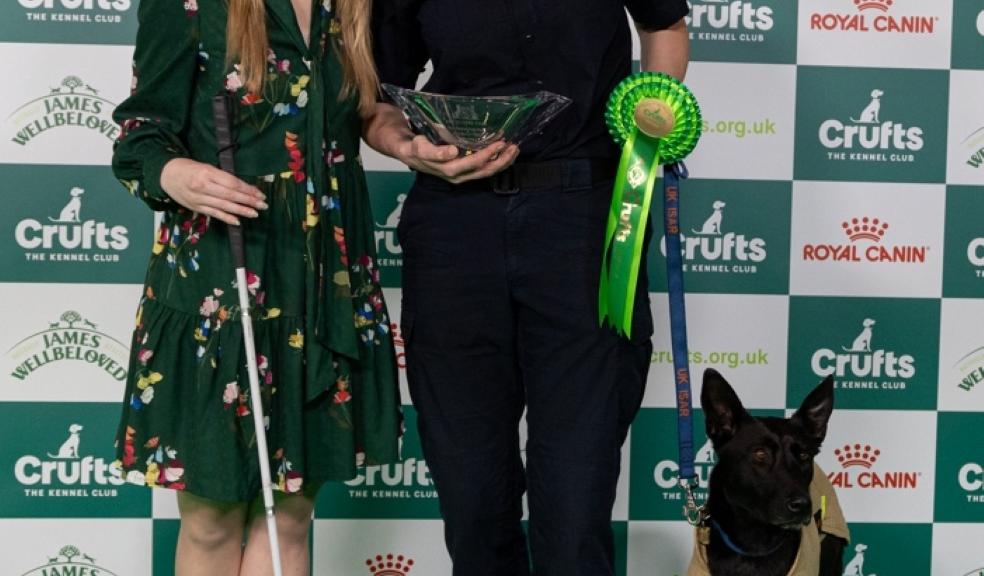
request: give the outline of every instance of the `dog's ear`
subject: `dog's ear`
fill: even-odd
[[[737,431],[740,423],[747,415],[735,391],[720,373],[713,369],[708,369],[704,371],[701,395],[701,406],[705,415],[705,426],[707,434],[716,448],[720,447],[732,438]]]
[[[833,376],[828,376],[808,395],[791,419],[799,424],[818,447],[823,441],[826,435],[828,423],[833,410],[834,398]]]

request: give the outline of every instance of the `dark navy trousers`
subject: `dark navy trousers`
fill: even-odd
[[[417,412],[423,451],[437,489],[454,576],[529,576],[531,570],[537,576],[605,576],[614,574],[614,548],[611,517],[620,465],[620,448],[642,400],[650,360],[652,328],[645,269],[641,270],[631,341],[598,324],[598,288],[605,231],[613,181],[591,183],[572,178],[564,185],[499,195],[485,182],[453,186],[431,177],[419,175],[405,202],[398,231],[404,255],[402,324],[411,397]],[[529,498],[529,553],[521,521],[524,490]],[[527,410],[528,440],[521,446],[520,420]]]

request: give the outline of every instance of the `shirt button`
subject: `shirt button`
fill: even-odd
[[[524,39],[529,42],[531,42],[534,40],[534,36],[535,35],[528,33],[524,35]]]

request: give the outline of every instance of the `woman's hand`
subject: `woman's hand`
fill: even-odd
[[[265,196],[259,189],[222,170],[211,165],[184,158],[177,158],[167,162],[161,173],[161,187],[174,201],[191,210],[220,220],[231,225],[240,225],[238,216],[252,218],[259,216],[257,210],[266,209]]]
[[[517,146],[500,141],[492,144],[483,149],[463,157],[458,157],[458,148],[450,145],[434,145],[424,136],[418,135],[397,145],[396,157],[412,169],[436,176],[455,184],[489,177],[510,166],[518,158],[519,150]]]

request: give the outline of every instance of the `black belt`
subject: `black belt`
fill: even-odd
[[[517,163],[489,178],[467,181],[457,185],[452,184],[438,177],[423,173],[418,173],[417,178],[419,183],[432,187],[446,188],[455,187],[471,190],[491,190],[498,194],[509,195],[524,191],[587,188],[614,179],[618,164],[618,159],[576,159]]]

